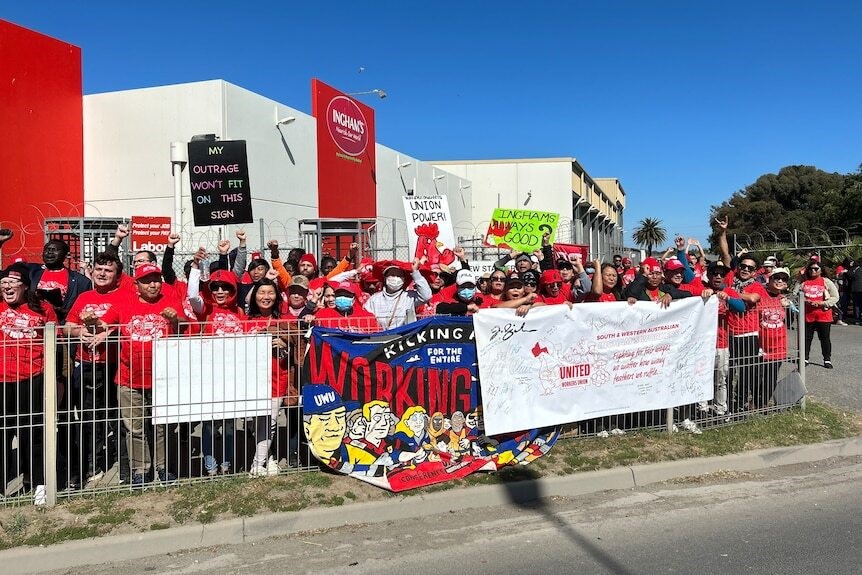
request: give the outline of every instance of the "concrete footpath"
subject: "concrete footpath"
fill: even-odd
[[[553,496],[571,497],[600,491],[629,489],[677,478],[702,475],[718,471],[748,471],[817,461],[835,457],[862,456],[862,437],[817,444],[760,450],[725,456],[691,459],[581,473],[567,476],[472,487],[342,506],[227,520],[205,525],[183,526],[165,530],[69,542],[47,547],[27,547],[0,551],[0,563],[4,575],[22,574],[127,560],[211,546],[237,544],[294,533],[428,516],[447,512],[520,503]]]

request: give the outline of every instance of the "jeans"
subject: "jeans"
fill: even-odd
[[[215,420],[202,422],[202,451],[204,455],[204,466],[207,472],[216,472],[218,465],[215,455],[220,455],[222,469],[226,471],[230,468],[234,453],[234,431],[235,421],[233,419]],[[214,441],[214,429],[216,425],[221,425],[222,445],[221,453],[216,453]]]

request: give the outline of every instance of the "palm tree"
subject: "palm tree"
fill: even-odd
[[[662,226],[661,220],[650,218],[644,218],[633,231],[632,238],[637,245],[646,247],[648,257],[652,255],[653,246],[663,244],[666,239],[666,230]]]

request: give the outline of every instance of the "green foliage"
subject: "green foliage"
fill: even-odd
[[[728,236],[751,238],[751,244],[763,246],[783,246],[788,249],[804,248],[846,243],[862,235],[862,164],[858,171],[850,174],[829,173],[812,166],[786,166],[776,174],[765,174],[743,189],[733,193],[729,199],[711,208],[710,222],[717,218],[729,217]],[[713,253],[718,251],[718,231],[715,227],[709,239]],[[846,255],[858,257],[858,245],[855,251]],[[833,254],[830,258],[835,261],[837,256]]]
[[[651,255],[654,246],[663,244],[666,238],[666,231],[662,224],[661,220],[650,218],[645,218],[639,222],[638,226],[634,230],[632,234],[633,241],[638,245],[646,248],[647,256]]]

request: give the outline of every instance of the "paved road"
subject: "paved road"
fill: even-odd
[[[765,574],[858,573],[862,555],[859,534],[862,530],[862,456],[764,470],[753,474],[731,475],[572,498],[553,498],[529,505],[515,504],[416,519],[279,537],[252,544],[228,546],[54,573],[85,572],[89,574],[158,574],[309,573],[316,574],[445,573],[471,574],[582,573],[666,573]],[[409,498],[394,505],[410,505]]]
[[[831,329],[831,339],[833,347],[833,370],[827,370],[822,365],[822,356],[816,334],[812,345],[811,362],[807,371],[807,387],[811,396],[834,406],[862,413],[862,326],[837,326],[833,325]]]

